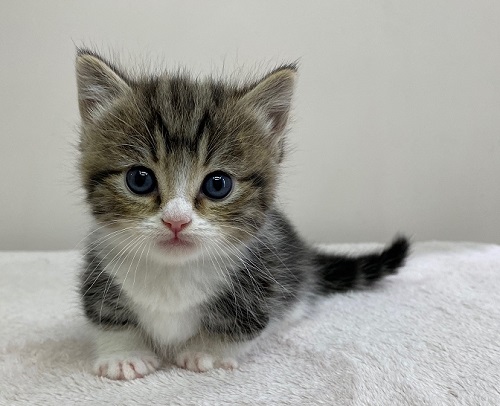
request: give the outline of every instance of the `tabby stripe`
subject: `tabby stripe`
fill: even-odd
[[[196,133],[196,141],[199,142],[205,130],[205,128],[209,126],[210,119],[209,112],[210,111],[206,110],[203,115],[199,123]]]
[[[220,107],[222,103],[224,95],[224,89],[221,83],[212,83],[210,84],[211,88],[211,93],[212,99],[216,107]]]
[[[103,183],[108,177],[120,174],[123,172],[120,170],[115,170],[111,169],[109,170],[100,171],[95,173],[94,173],[90,176],[89,185],[88,184],[89,189],[93,190],[94,189],[99,185]]]
[[[169,133],[168,129],[159,111],[156,111],[154,117],[154,123],[156,127],[160,132],[164,138],[168,137]]]
[[[259,173],[254,173],[244,178],[241,178],[240,181],[247,182],[251,182],[255,187],[259,188],[263,188],[266,186],[267,182],[263,175]]]

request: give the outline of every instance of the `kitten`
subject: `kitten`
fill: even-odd
[[[284,139],[296,74],[296,66],[292,64],[279,67],[257,82],[239,85],[209,79],[197,80],[178,74],[133,78],[92,51],[78,50],[76,64],[79,104],[82,121],[79,170],[94,221],[86,253],[86,267],[81,273],[81,297],[86,316],[94,327],[97,353],[94,373],[113,379],[132,379],[145,376],[159,368],[162,359],[192,371],[205,371],[215,368],[237,369],[238,358],[255,339],[300,316],[317,297],[374,283],[403,265],[409,246],[406,238],[400,237],[383,251],[356,257],[324,254],[305,244],[275,204],[279,168],[284,156]]]

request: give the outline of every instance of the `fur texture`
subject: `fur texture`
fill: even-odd
[[[81,272],[81,293],[85,313],[95,327],[97,348],[96,373],[114,379],[133,379],[154,371],[165,358],[181,367],[196,371],[205,371],[215,367],[237,368],[239,356],[254,339],[302,314],[318,295],[369,285],[403,265],[408,249],[408,241],[401,237],[381,253],[352,257],[319,253],[304,243],[274,203],[280,164],[284,156],[285,135],[296,73],[296,65],[283,65],[253,84],[236,85],[210,79],[194,80],[186,76],[169,74],[132,78],[93,52],[81,49],[76,59],[80,111],[82,119],[80,172],[88,203],[95,220],[86,255],[87,267]],[[230,192],[222,198],[214,198],[203,186],[212,175],[218,189],[223,185],[221,173],[231,182]],[[154,185],[145,193],[138,193],[130,183],[131,178]]]

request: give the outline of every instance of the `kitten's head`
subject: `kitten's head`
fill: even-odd
[[[98,224],[125,247],[151,251],[167,261],[182,262],[210,252],[216,255],[239,247],[255,235],[264,222],[275,196],[279,165],[283,157],[284,137],[296,74],[296,65],[286,65],[274,70],[258,82],[239,86],[212,80],[194,80],[186,76],[165,74],[158,76],[133,79],[93,52],[82,50],[78,54],[76,64],[80,114],[82,119],[80,171],[88,202]]]

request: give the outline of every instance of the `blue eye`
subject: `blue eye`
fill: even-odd
[[[143,167],[134,167],[127,172],[126,177],[126,182],[128,187],[133,193],[141,195],[151,193],[155,189],[156,185],[156,180],[153,173],[150,169]]]
[[[217,171],[210,174],[206,176],[203,182],[202,187],[202,192],[208,197],[212,199],[222,199],[226,197],[230,192],[232,188],[232,181],[230,176],[221,171]]]

